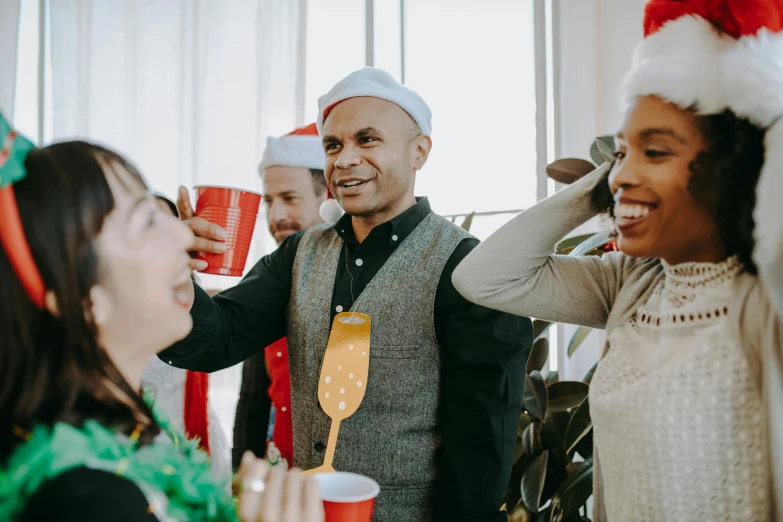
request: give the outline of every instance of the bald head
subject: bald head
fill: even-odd
[[[407,112],[393,102],[371,97],[349,98],[333,107],[324,122],[322,135],[326,159],[325,175],[331,191],[347,213],[353,216],[397,216],[399,208],[407,208],[415,202],[414,193],[415,173],[426,163],[432,144],[430,137],[422,134],[419,127]]]
[[[386,100],[372,97],[356,97],[341,102],[331,109],[328,116],[324,122],[322,135],[324,143],[331,137],[330,130],[335,119],[339,120],[341,126],[347,123],[352,124],[358,128],[367,127],[382,129],[389,134],[393,134],[407,137],[412,139],[422,133],[420,128],[409,114],[397,104]]]

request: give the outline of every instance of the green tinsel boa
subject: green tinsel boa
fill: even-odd
[[[28,440],[15,450],[5,468],[0,469],[0,520],[8,521],[23,512],[28,502],[42,483],[74,468],[82,467],[109,472],[128,479],[138,486],[150,504],[153,513],[162,522],[199,520],[220,522],[237,520],[235,505],[228,492],[228,484],[215,479],[210,469],[208,456],[156,415],[156,421],[175,443],[156,442],[139,448],[136,442],[93,421],[86,422],[80,429],[60,422],[52,428],[36,427]]]

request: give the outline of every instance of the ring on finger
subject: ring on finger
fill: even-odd
[[[257,477],[253,478],[249,478],[242,481],[241,486],[242,491],[249,491],[255,493],[263,493],[265,489],[265,482],[262,478]]]

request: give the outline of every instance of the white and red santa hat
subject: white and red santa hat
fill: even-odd
[[[783,172],[783,0],[650,0],[645,9],[644,32],[645,38],[636,48],[631,69],[625,79],[621,92],[625,104],[640,96],[656,95],[685,109],[690,109],[701,115],[717,114],[727,110],[765,130],[765,159],[757,191],[764,191],[762,184]],[[783,250],[783,240],[767,221],[757,217],[754,231],[757,247],[754,257],[761,266],[770,263],[777,254],[775,250],[763,251],[758,245],[777,245]]]
[[[681,107],[693,109],[699,114],[717,114],[727,109],[763,128],[769,127],[783,113],[783,0],[650,0],[645,9],[644,29],[645,39],[636,47],[632,67],[625,79],[622,92],[625,103],[643,95],[657,95]]]
[[[268,167],[279,166],[303,168],[323,170],[325,165],[325,155],[315,122],[304,127],[295,130],[288,134],[278,138],[274,137],[267,138],[266,146],[258,169],[261,176]]]

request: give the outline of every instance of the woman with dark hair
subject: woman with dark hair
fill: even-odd
[[[607,342],[590,386],[589,400],[594,432],[595,520],[626,521],[756,521],[783,520],[783,274],[783,98],[783,4],[776,1],[651,0],[646,8],[644,41],[637,50],[625,87],[627,107],[617,140],[615,160],[512,220],[470,254],[453,273],[455,288],[477,304],[517,314],[606,329]],[[551,255],[563,236],[610,206],[612,210],[620,252],[597,257],[572,257]]]
[[[85,142],[60,143],[39,149],[13,131],[0,114],[0,388],[0,520],[158,521],[237,520],[237,508],[242,521],[319,520],[318,489],[295,474],[269,472],[269,466],[247,454],[235,481],[241,490],[237,507],[231,499],[227,485],[213,479],[206,455],[169,426],[140,394],[142,374],[149,358],[189,333],[192,323],[182,288],[191,284],[187,250],[194,238],[186,225],[162,210],[135,169],[115,153]]]

